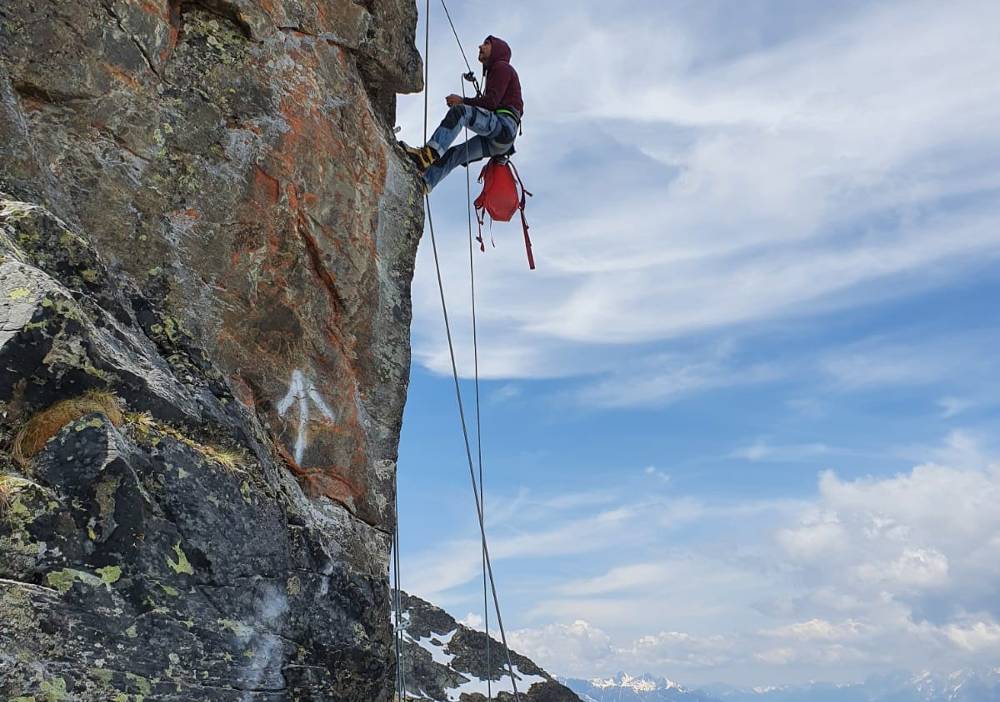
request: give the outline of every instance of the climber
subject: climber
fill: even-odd
[[[484,95],[466,98],[453,94],[445,98],[449,109],[444,119],[425,146],[418,148],[401,143],[422,174],[428,192],[456,167],[489,157],[510,155],[520,126],[523,107],[520,82],[516,70],[510,65],[511,49],[504,40],[489,35],[479,47],[479,60],[482,64],[486,82]],[[465,126],[477,135],[463,144],[449,147]]]

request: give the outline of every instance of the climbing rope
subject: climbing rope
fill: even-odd
[[[395,501],[396,513],[396,522],[393,541],[393,561],[394,583],[393,601],[395,632],[396,676],[396,685],[398,697],[401,702],[405,699],[405,677],[402,665],[402,653],[403,635],[401,606],[400,587],[399,529],[398,524],[398,483],[397,485]]]
[[[459,378],[444,289],[434,227],[429,193],[425,193],[425,202],[433,255],[452,370],[460,421],[481,536],[482,554],[506,657],[507,668],[516,702],[521,702],[508,645],[486,536],[483,501],[485,494],[482,487],[482,458],[479,405],[478,362],[478,341],[475,329],[474,284],[474,267],[472,267],[474,337],[473,341],[476,372],[477,425],[480,477],[477,481]],[[429,21],[425,27],[425,58],[424,143],[426,143],[429,123],[428,83],[429,77]],[[466,65],[470,68],[445,0],[441,1]],[[467,170],[467,191],[471,202],[471,181]],[[471,218],[469,228],[471,256]],[[429,0],[427,0],[427,12],[429,15]],[[491,683],[487,684],[491,694]]]
[[[470,64],[456,28],[451,16],[445,0],[441,0],[441,3],[452,31],[457,43],[466,67],[469,73],[474,73]]]
[[[482,443],[480,390],[479,376],[475,273],[473,233],[472,227],[473,207],[471,184],[471,174],[469,166],[469,130],[466,126],[464,130],[465,140],[468,231],[471,302],[474,359],[477,456],[479,472],[479,487],[480,501],[485,514],[485,486]],[[492,702],[492,669],[489,610],[487,590],[487,570],[484,550],[482,557],[483,590],[484,606],[484,621],[486,637],[485,651],[488,675],[487,682],[488,693],[487,698],[488,702]],[[463,100],[466,99],[464,77],[460,82]]]
[[[492,682],[489,628],[488,583],[506,657],[507,671],[510,676],[515,702],[521,702],[504,626],[486,535],[484,514],[485,494],[482,448],[475,286],[471,201],[471,176],[467,168],[467,193],[469,204],[468,212],[475,382],[477,445],[479,477],[477,481],[455,355],[431,210],[429,193],[425,193],[425,205],[446,334],[452,368],[460,421],[480,532],[484,573],[484,601],[489,698],[492,702]],[[398,699],[402,702],[406,700],[406,683],[402,665],[403,649],[403,635],[400,588],[398,493],[397,486],[396,507],[397,518],[393,538],[393,547],[395,624],[396,686]],[[423,136],[427,143],[429,122],[430,0],[425,1],[425,40],[424,113]],[[466,66],[478,92],[479,88],[445,1],[440,0]],[[468,129],[466,128],[466,156],[468,161]],[[463,83],[462,92],[464,98],[465,92]]]
[[[457,366],[444,292],[429,197],[427,194],[425,198],[427,210],[428,223],[431,240],[449,350],[464,442],[481,536],[482,548],[486,564],[488,577],[502,642],[505,649],[508,667],[516,701],[520,702],[515,676],[508,646],[489,552],[485,532],[485,527],[478,483],[476,478],[464,408],[458,376]]]

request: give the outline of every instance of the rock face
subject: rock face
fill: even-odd
[[[393,143],[395,93],[420,90],[420,59],[412,43],[417,14],[413,0],[13,0],[0,4],[0,539],[0,698],[31,700],[390,700],[393,681],[387,578],[398,438],[409,368],[409,285],[423,217],[417,182]]]
[[[498,702],[513,702],[515,698],[506,663],[505,650],[499,642],[490,639],[490,654],[487,658],[486,634],[458,623],[444,611],[416,597],[402,593],[401,609],[404,627],[402,660],[408,699],[438,702],[487,702],[489,692]],[[525,702],[581,702],[576,695],[526,657],[511,651],[511,660],[517,680],[518,695]]]

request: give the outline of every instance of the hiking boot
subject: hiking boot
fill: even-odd
[[[403,142],[399,142],[420,172],[426,171],[439,157],[432,147],[426,145],[422,147],[413,147],[408,145]]]

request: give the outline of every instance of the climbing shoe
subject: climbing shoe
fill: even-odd
[[[438,158],[438,155],[430,146],[414,147],[408,145],[403,142],[399,142],[420,172],[426,171]]]

